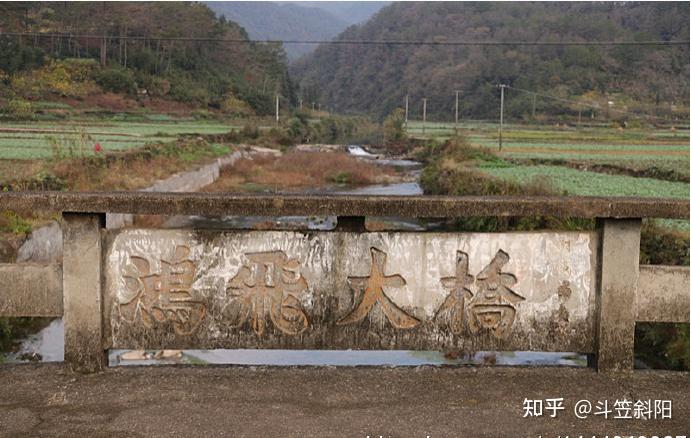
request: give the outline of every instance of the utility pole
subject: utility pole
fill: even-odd
[[[302,110],[302,107],[303,101],[301,97],[299,100],[299,110]]]
[[[277,126],[279,123],[279,96],[280,95],[276,94],[276,108],[275,112],[276,122]]]
[[[578,108],[578,123],[579,129],[581,126],[581,115],[582,107],[579,103]]]
[[[423,136],[425,135],[426,123],[426,113],[427,99],[425,98],[423,98],[423,121],[422,132]]]
[[[101,67],[105,67],[107,62],[107,46],[106,37],[105,35],[101,38],[100,51],[100,63]]]
[[[312,110],[314,113],[315,109],[315,102],[312,102]]]
[[[407,131],[408,125],[408,121],[409,103],[409,98],[408,94],[406,94],[405,99],[405,126]]]
[[[501,91],[500,110],[500,117],[499,138],[499,149],[501,152],[502,146],[503,123],[504,101],[504,89],[507,85],[501,84],[500,87]]]
[[[458,136],[458,125],[459,105],[459,90],[456,90],[455,93],[455,135]]]
[[[534,92],[533,94],[532,111],[532,117],[533,121],[535,120],[536,104],[536,96],[537,96]]]

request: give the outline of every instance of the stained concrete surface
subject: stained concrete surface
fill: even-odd
[[[594,351],[595,261],[596,234],[592,233],[462,233],[232,232],[216,233],[188,230],[127,230],[110,233],[105,256],[105,315],[110,321],[108,347],[128,349],[185,348],[391,349],[440,350],[451,347],[472,351],[485,350]],[[175,309],[190,310],[187,324],[178,323]],[[456,299],[461,282],[464,298]],[[173,279],[172,268],[181,272]],[[485,308],[493,317],[482,316]]]
[[[263,367],[140,367],[116,368],[89,375],[73,374],[61,365],[8,365],[0,367],[0,437],[79,436],[99,437],[120,436],[142,437],[157,436],[180,437],[204,436],[261,437],[455,437],[573,436],[656,435],[689,435],[689,373],[640,371],[627,375],[603,375],[590,369],[489,367],[442,368],[428,367],[407,368]],[[610,404],[621,398],[672,400],[672,420],[623,420],[591,415],[580,421],[572,411],[576,401],[586,399],[594,403],[607,399]],[[523,400],[563,397],[565,409],[555,417],[523,418]]]
[[[335,215],[340,216],[389,216],[423,218],[449,218],[478,216],[527,217],[544,216],[594,218],[648,218],[689,219],[689,200],[676,199],[617,197],[511,196],[406,196],[342,195],[297,195],[205,193],[98,192],[9,192],[0,194],[0,209],[8,209],[22,212],[35,210],[104,213],[222,216],[230,215],[249,216],[313,216]]]

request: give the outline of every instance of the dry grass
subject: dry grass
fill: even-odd
[[[71,191],[88,191],[135,190],[151,185],[158,180],[166,178],[176,173],[197,168],[215,158],[220,153],[212,145],[203,141],[179,141],[175,143],[169,143],[152,146],[148,146],[141,150],[133,150],[120,153],[112,153],[98,158],[70,159],[48,164],[52,166],[51,173],[64,181],[67,189]]]
[[[336,183],[358,185],[373,184],[396,173],[393,169],[378,166],[353,157],[345,153],[329,152],[290,152],[278,157],[271,155],[257,155],[250,159],[240,159],[233,166],[222,171],[220,179],[215,183],[205,188],[206,192],[224,192],[246,190],[248,185],[259,186],[276,190],[316,188]]]
[[[17,181],[29,180],[41,170],[43,166],[42,162],[34,160],[0,160],[0,185],[6,184]]]
[[[126,161],[117,161],[102,167],[77,165],[69,160],[54,164],[53,169],[54,174],[65,181],[67,187],[72,191],[137,190],[152,184],[158,180],[192,167],[191,163],[183,161],[175,157],[160,157],[143,158]]]

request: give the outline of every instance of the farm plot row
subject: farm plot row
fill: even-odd
[[[689,136],[689,129],[654,129],[650,128],[620,129],[609,127],[582,127],[566,126],[505,124],[503,131],[503,138],[508,141],[569,142],[604,142],[615,143],[619,142],[678,143],[688,142]],[[498,141],[499,123],[472,121],[470,122],[460,122],[458,126],[460,134],[467,136],[480,136],[486,139]],[[453,123],[432,123],[428,122],[424,124],[425,137],[436,138],[453,136],[455,132],[455,127]],[[414,136],[421,136],[423,129],[423,123],[418,121],[409,121],[406,129],[408,134]]]
[[[586,171],[559,166],[538,165],[528,166],[517,165],[513,166],[480,168],[483,172],[498,178],[524,183],[544,181],[558,191],[568,195],[591,196],[621,196],[667,198],[689,199],[690,193],[689,183],[664,181],[658,179],[606,174]],[[669,228],[689,232],[689,221],[667,220],[654,220],[660,225]]]
[[[682,182],[672,182],[649,178],[632,177],[623,175],[614,175],[585,171],[558,166],[539,165],[531,166],[515,166],[481,168],[482,171],[496,177],[523,183],[527,183],[540,178],[546,179],[556,190],[573,195],[594,196],[633,196],[689,199],[689,184]]]
[[[211,134],[224,133],[240,127],[221,123],[147,123],[90,121],[79,123],[5,123],[0,125],[0,159],[44,159],[52,156],[56,148],[64,151],[70,149],[84,153],[93,153],[93,146],[98,143],[102,151],[117,151],[140,147],[148,143],[173,141],[178,135]]]
[[[37,132],[60,130],[84,131],[88,133],[101,133],[149,136],[161,133],[165,135],[225,133],[232,129],[240,129],[241,125],[215,122],[185,122],[181,123],[159,122],[144,123],[140,122],[106,121],[95,120],[91,121],[51,123],[42,122],[38,123],[0,123],[0,132],[22,131]]]

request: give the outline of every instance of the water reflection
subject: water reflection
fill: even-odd
[[[298,365],[319,366],[382,366],[463,365],[535,365],[586,366],[585,356],[568,353],[528,352],[480,352],[457,359],[449,359],[440,352],[432,351],[419,351],[397,350],[389,351],[335,350],[260,350],[240,349],[234,350],[219,349],[215,350],[186,350],[178,354],[172,351],[166,357],[158,352],[138,352],[134,355],[128,355],[128,350],[111,350],[109,357],[110,366],[124,365],[185,364],[222,364],[292,366]]]

